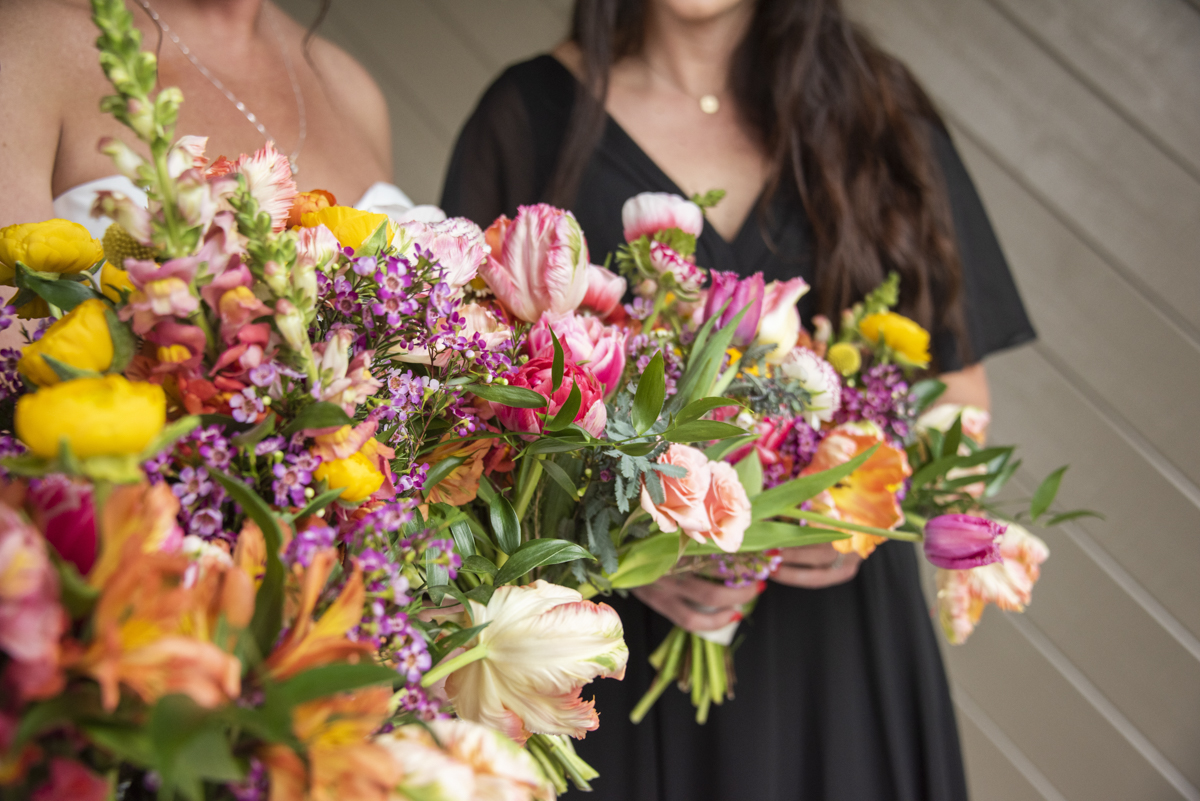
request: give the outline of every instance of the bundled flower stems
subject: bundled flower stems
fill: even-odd
[[[623,210],[627,241],[610,270],[596,265],[573,215],[545,204],[480,229],[468,221],[417,222],[341,207],[328,192],[298,193],[287,161],[270,143],[256,154],[211,158],[204,137],[174,135],[181,93],[156,87],[157,70],[120,0],[92,0],[102,67],[115,89],[103,106],[141,141],[140,150],[111,139],[101,144],[119,171],[148,194],[148,207],[115,192],[100,193],[94,213],[116,220],[101,242],[66,220],[32,222],[0,229],[0,281],[18,289],[0,324],[30,321],[23,350],[1,352],[0,456],[0,785],[10,798],[430,799],[544,799],[601,780],[571,746],[600,722],[583,685],[623,678],[629,656],[618,614],[596,598],[688,571],[730,585],[767,581],[786,547],[824,542],[865,557],[887,537],[921,542],[938,571],[938,605],[947,637],[961,643],[989,603],[1020,612],[1048,552],[1018,521],[1058,523],[1049,511],[1063,471],[1051,475],[1024,510],[1003,511],[994,496],[1016,467],[1011,447],[984,447],[985,412],[932,404],[940,385],[926,376],[929,334],[896,312],[897,282],[891,278],[838,321],[812,320],[809,334],[795,308],[807,285],[708,272],[693,257],[709,197],[637,196]],[[732,631],[698,635],[676,629],[650,658],[660,672],[637,717],[676,681],[691,694],[702,722],[711,705],[732,699]]]

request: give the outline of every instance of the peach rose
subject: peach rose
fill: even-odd
[[[691,536],[702,539],[702,534],[714,528],[705,503],[711,483],[711,464],[703,452],[685,445],[673,444],[658,459],[658,464],[679,466],[687,470],[687,474],[679,477],[660,474],[665,497],[663,503],[656,505],[644,483],[641,492],[641,505],[664,532],[674,532],[681,528]]]
[[[687,532],[696,540],[702,542],[708,537],[722,550],[729,553],[736,553],[751,522],[751,504],[746,492],[741,484],[734,467],[729,462],[710,462],[711,483],[705,499],[705,507],[712,524],[711,530],[703,532]]]

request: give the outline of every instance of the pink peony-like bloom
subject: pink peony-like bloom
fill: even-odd
[[[940,568],[954,570],[965,570],[1002,561],[998,543],[1008,527],[987,518],[963,514],[946,514],[928,520],[924,529],[924,551],[927,558],[932,564]]]
[[[284,229],[297,193],[297,189],[288,159],[275,148],[274,142],[269,142],[252,155],[242,154],[232,165],[232,172],[243,175],[250,193],[258,203],[260,210],[268,212],[271,216],[273,231],[278,232]]]
[[[461,288],[475,278],[487,257],[487,248],[483,231],[473,222],[464,218],[453,218],[431,224],[411,219],[399,226],[409,245],[405,250],[407,254],[414,244],[428,252],[441,268],[441,280],[455,289]]]
[[[58,577],[47,552],[46,543],[41,534],[11,507],[0,503],[0,649],[10,658],[5,677],[16,687],[18,697],[24,699],[48,697],[62,688],[62,674],[59,669],[60,641],[66,629],[67,617],[59,602]]]
[[[479,272],[501,303],[516,317],[527,322],[536,322],[544,312],[564,313],[575,310],[584,300],[588,287],[589,256],[582,230],[572,213],[544,204],[521,206],[514,221],[502,216],[486,230],[485,239],[491,250],[486,262],[480,266]]]
[[[684,257],[668,246],[659,242],[652,242],[650,246],[650,259],[652,268],[660,275],[672,275],[676,290],[687,299],[696,297],[705,278],[705,272],[691,260]]]
[[[723,551],[730,553],[737,552],[751,523],[751,507],[750,500],[733,466],[725,462],[710,462],[711,483],[704,502],[705,508],[713,526],[706,532],[688,532],[689,536],[700,542],[710,539]]]
[[[528,350],[531,356],[553,358],[553,343],[551,331],[558,337],[567,360],[586,366],[605,387],[605,397],[609,396],[618,389],[625,367],[625,345],[628,334],[626,330],[615,326],[605,326],[598,318],[570,313],[558,315],[546,312],[529,333],[527,340]]]
[[[533,733],[570,735],[579,738],[599,727],[594,702],[580,699],[582,686],[597,678],[623,678],[628,657],[620,618],[610,606],[588,602],[575,590],[538,580],[527,586],[499,586],[486,606],[472,601],[469,610],[472,625],[490,624],[479,633],[477,646],[486,649],[486,656],[451,673],[444,685],[459,717],[496,728],[521,744]]]
[[[75,566],[81,576],[87,576],[95,562],[97,551],[97,533],[91,486],[60,474],[52,474],[32,482],[26,495],[25,502],[37,527],[62,558]]]
[[[622,209],[622,221],[626,242],[632,242],[644,235],[652,237],[659,231],[675,228],[698,237],[703,229],[704,219],[703,212],[697,204],[675,194],[658,192],[645,192],[637,195],[627,200]]]
[[[659,464],[683,468],[687,472],[681,476],[660,474],[664,497],[663,503],[655,503],[645,483],[641,490],[641,505],[663,532],[673,532],[681,529],[694,538],[703,541],[703,534],[714,530],[706,502],[712,481],[711,463],[704,453],[695,448],[680,444],[672,444],[657,460]]]
[[[510,385],[532,389],[548,399],[548,406],[538,410],[511,407],[493,403],[492,407],[501,423],[511,431],[528,432],[526,439],[533,440],[542,430],[542,422],[537,413],[545,412],[551,420],[568,399],[574,385],[578,385],[581,395],[581,405],[574,422],[593,436],[602,436],[607,420],[607,413],[603,399],[604,387],[590,370],[569,360],[564,360],[564,370],[562,382],[557,391],[552,391],[552,357],[539,357],[527,361],[509,381]]]
[[[1031,599],[1033,587],[1039,577],[1041,564],[1049,557],[1049,551],[1044,542],[1017,524],[1009,523],[999,545],[1001,561],[966,570],[938,569],[937,574],[937,601],[941,625],[949,643],[958,644],[965,642],[978,622],[986,605],[992,603],[1007,611],[1022,612]]]
[[[762,317],[759,326],[755,344],[775,344],[775,349],[766,355],[766,362],[773,364],[779,364],[785,359],[799,339],[801,330],[801,321],[797,303],[811,288],[803,278],[797,277],[786,281],[774,281],[766,286]]]
[[[76,761],[55,756],[51,761],[49,779],[31,794],[30,801],[63,801],[67,799],[74,801],[105,801],[109,796],[109,782],[103,777],[93,773],[80,763]]]
[[[705,321],[719,315],[715,328],[720,329],[725,327],[745,308],[745,313],[738,324],[732,342],[736,347],[745,347],[755,340],[762,312],[765,289],[763,276],[760,271],[745,279],[732,272],[713,271],[712,283],[707,292],[703,314]],[[721,312],[727,301],[725,311]]]
[[[589,266],[587,273],[588,284],[582,307],[593,312],[603,319],[619,308],[627,288],[626,280],[603,267],[594,264]]]

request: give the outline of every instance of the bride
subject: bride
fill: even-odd
[[[391,133],[385,98],[367,72],[347,54],[322,38],[312,36],[271,3],[260,0],[127,0],[147,49],[158,49],[160,86],[178,86],[186,97],[176,131],[209,135],[207,153],[212,157],[254,152],[270,140],[292,160],[299,189],[327,189],[342,203],[400,216],[413,205],[392,183]],[[117,137],[134,147],[141,145],[118,122],[100,111],[100,99],[111,91],[100,68],[94,43],[97,36],[87,0],[8,0],[0,5],[0,113],[0,226],[58,217],[80,222],[99,238],[110,221],[91,219],[90,212],[97,190],[114,190],[135,198],[145,197],[127,178],[115,175],[111,159],[96,149],[102,137]]]

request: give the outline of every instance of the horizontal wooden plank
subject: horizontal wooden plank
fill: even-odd
[[[949,671],[954,679],[1063,795],[1073,801],[1128,801],[1132,799],[1175,799],[1182,798],[1078,692],[1041,655],[999,611],[989,607],[980,626],[965,645],[948,650]]]
[[[1194,176],[1200,176],[1200,62],[1200,15],[1183,0],[1143,0],[1134,4],[1125,0],[991,0],[1029,35],[1054,52],[1082,80],[1125,113],[1132,124],[1189,167]]]
[[[1196,591],[1196,576],[1200,571],[1200,511],[1144,462],[1134,449],[1088,405],[1034,349],[1024,348],[991,358],[987,364],[993,395],[994,420],[991,435],[994,442],[1018,443],[1026,466],[1033,475],[1043,476],[1064,463],[1071,464],[1058,501],[1063,508],[1089,508],[1105,513],[1107,520],[1082,520],[1078,524],[1194,635],[1200,637],[1200,595]]]
[[[888,48],[906,60],[943,108],[1016,172],[1027,187],[1044,198],[1090,242],[1113,258],[1147,294],[1200,340],[1200,284],[1195,266],[1200,260],[1200,241],[1195,228],[1200,215],[1200,185],[983,0],[853,0],[848,4]]]
[[[463,39],[473,43],[495,70],[550,49],[564,37],[567,31],[567,15],[561,10],[533,0],[498,2],[494,0],[427,0],[430,7],[456,28]]]
[[[1185,338],[1101,258],[1048,211],[966,135],[955,136],[961,152],[980,189],[1042,342],[1062,359],[1194,483],[1200,485],[1200,426],[1194,425],[1194,405],[1177,401],[1181,398],[1200,398],[1200,350]]]

